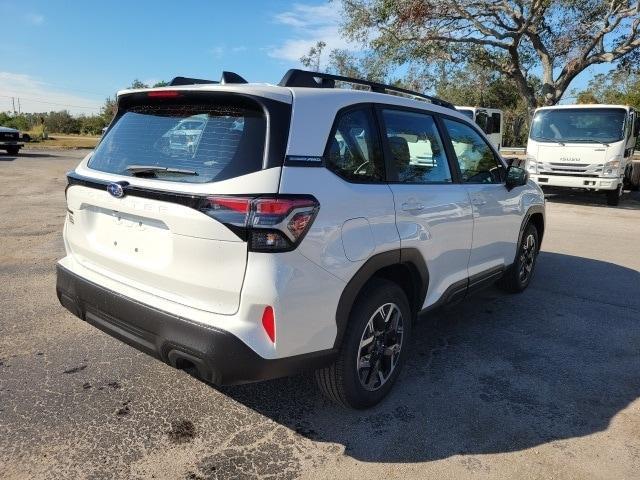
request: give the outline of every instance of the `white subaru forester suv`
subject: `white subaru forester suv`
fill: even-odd
[[[119,92],[117,115],[97,147],[69,174],[66,195],[68,210],[63,233],[67,255],[57,264],[57,295],[62,305],[80,318],[128,344],[214,384],[236,384],[313,371],[324,394],[344,405],[362,409],[378,403],[391,389],[406,358],[414,321],[420,312],[461,299],[479,287],[497,282],[509,292],[523,291],[530,282],[544,232],[544,196],[523,169],[507,165],[478,127],[445,101],[382,84],[292,69],[278,85],[250,84],[232,72],[224,72],[221,83],[177,77],[169,87]],[[175,143],[175,130],[187,120],[193,120],[186,139],[193,149]],[[357,89],[336,88],[336,82],[357,85]]]

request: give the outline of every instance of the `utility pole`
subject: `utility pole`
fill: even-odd
[[[20,99],[18,96],[18,114],[21,114],[21,108]]]
[[[12,97],[12,108],[14,116],[16,114],[15,103],[15,99],[16,98]]]

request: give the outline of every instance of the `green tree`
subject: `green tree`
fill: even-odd
[[[3,118],[0,118],[0,125],[7,127],[16,129],[22,131],[26,131],[30,129],[30,125],[29,120],[27,116],[23,114],[13,115],[3,114]]]
[[[318,41],[313,47],[311,47],[308,53],[300,58],[300,62],[307,68],[310,68],[317,72],[320,72],[321,60],[322,52],[326,46],[326,42],[322,41]]]
[[[65,111],[50,112],[46,115],[44,123],[47,131],[51,132],[69,134],[77,134],[81,133],[81,123],[79,119],[72,116],[68,111],[64,110]]]
[[[81,133],[88,135],[99,135],[102,131],[102,130],[108,123],[102,115],[93,115],[89,116],[81,116],[79,117]]]
[[[106,123],[109,124],[115,115],[117,110],[117,104],[115,100],[110,97],[107,97],[104,104],[101,109],[101,113],[100,114]]]
[[[599,103],[598,99],[597,98],[592,92],[588,91],[583,91],[578,94],[576,98],[576,103],[579,104],[595,104]]]
[[[463,2],[456,0],[342,0],[345,17],[343,32],[348,39],[361,42],[378,54],[397,64],[418,63],[428,68],[436,59],[460,66],[476,64],[500,73],[512,81],[518,93],[530,109],[538,106],[538,98],[530,80],[531,72],[534,68],[540,68],[542,97],[543,104],[551,105],[558,102],[574,78],[591,65],[629,59],[640,46],[640,31],[639,2],[626,0],[467,0]]]
[[[134,89],[138,89],[149,88],[149,86],[138,79],[134,79],[132,83],[129,88]]]
[[[577,94],[578,102],[581,103],[588,99],[590,103],[598,103],[630,105],[640,110],[640,70],[636,71],[632,71],[625,69],[617,69],[605,74],[599,74],[593,77],[585,89]]]

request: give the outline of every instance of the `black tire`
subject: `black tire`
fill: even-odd
[[[19,147],[7,147],[7,153],[10,155],[17,155],[19,152]]]
[[[608,206],[618,206],[619,204],[622,193],[622,191],[623,187],[621,183],[615,190],[610,190],[606,192],[607,202]]]
[[[315,372],[316,381],[326,397],[343,406],[358,409],[368,408],[380,402],[389,392],[395,383],[406,357],[411,335],[412,315],[408,300],[404,292],[397,284],[385,279],[374,278],[364,288],[358,297],[351,312],[338,357],[332,365]],[[395,311],[391,305],[395,305],[401,317],[401,322],[396,315],[396,324],[401,325],[400,334],[380,333],[377,337],[371,329],[372,322],[377,321],[377,326],[392,325],[392,320],[385,324],[383,316],[390,310],[384,310],[385,306]],[[375,358],[373,367],[357,368],[361,361],[368,362]],[[368,389],[363,383],[367,378],[371,379]],[[378,376],[388,372],[384,381]],[[361,345],[371,337],[369,345]],[[398,344],[397,357],[395,352]],[[381,308],[383,313],[378,313]]]
[[[519,245],[514,263],[508,268],[504,275],[497,283],[498,286],[509,293],[519,293],[525,290],[530,283],[533,276],[540,247],[539,233],[535,225],[529,223],[524,231]]]

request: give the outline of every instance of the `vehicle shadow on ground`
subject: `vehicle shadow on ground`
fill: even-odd
[[[611,206],[607,205],[606,196],[602,193],[591,192],[573,191],[569,190],[563,191],[557,191],[545,191],[545,197],[548,202],[556,203],[602,207],[614,209],[636,210],[640,210],[640,192],[635,192],[626,190],[620,199],[619,206]]]
[[[485,290],[455,306],[426,315],[416,326],[407,364],[392,394],[380,406],[364,411],[346,410],[322,399],[310,375],[242,386],[219,388],[229,397],[312,440],[344,445],[346,455],[365,462],[418,462],[445,458],[456,455],[495,453],[517,451],[557,440],[586,436],[606,429],[614,416],[640,396],[640,356],[636,353],[640,340],[640,274],[636,270],[585,258],[542,252],[531,288],[521,295],[505,295],[495,288]]]
[[[16,160],[22,158],[20,157],[26,158],[35,157],[33,158],[51,157],[55,157],[56,155],[45,153],[40,153],[31,151],[33,152],[21,152],[16,155],[11,155],[5,152],[0,153],[0,161],[11,161]]]

